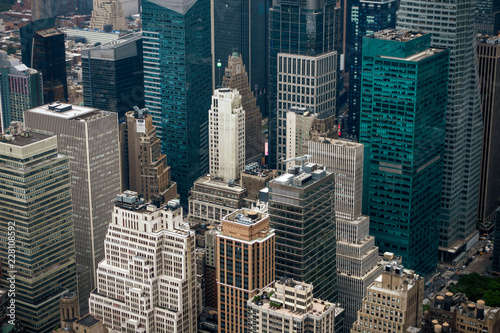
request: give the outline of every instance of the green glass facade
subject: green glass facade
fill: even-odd
[[[360,133],[360,143],[365,144],[368,156],[366,193],[363,212],[371,218],[370,232],[375,238],[381,252],[390,251],[401,257],[405,266],[423,274],[429,273],[436,267],[438,258],[438,230],[442,181],[446,107],[449,52],[444,50],[430,49],[430,34],[418,35],[407,32],[395,32],[396,37],[392,36],[393,30],[385,30],[385,36],[373,35],[363,39]]]
[[[334,206],[334,185],[333,174],[327,173],[319,179],[314,175],[303,173],[295,177],[305,179],[302,185],[294,185],[286,180],[291,174],[284,174],[269,183],[269,210],[271,227],[276,231],[275,246],[275,261],[276,265],[275,274],[276,278],[291,278],[313,284],[315,297],[332,302],[337,302],[336,240],[336,230]]]
[[[9,289],[9,283],[7,279],[13,270],[15,277],[15,294],[16,318],[29,333],[50,332],[60,323],[59,301],[62,295],[69,291],[76,292],[76,272],[69,162],[67,157],[57,153],[57,137],[33,132],[29,137],[16,137],[14,143],[0,141],[0,208],[0,250],[2,273],[0,280],[0,287]],[[14,226],[15,238],[15,265],[10,267],[7,236],[9,224]]]
[[[181,201],[187,203],[188,192],[197,178],[208,171],[208,111],[211,105],[212,83],[210,32],[210,0],[144,0],[142,5],[144,73],[145,104],[153,116],[153,122],[157,127],[158,135],[162,141],[162,152],[166,154],[172,169],[172,180],[177,183]]]

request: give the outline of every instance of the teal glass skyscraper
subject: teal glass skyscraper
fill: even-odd
[[[445,113],[446,109],[449,51],[430,48],[431,35],[408,31],[388,29],[364,38],[363,45],[360,128],[360,142],[364,144],[369,155],[365,214],[371,218],[370,233],[376,238],[376,242],[382,252],[388,251],[402,257],[404,265],[422,274],[430,273],[438,263],[438,231],[445,142]]]
[[[189,190],[196,179],[208,170],[208,111],[211,105],[212,85],[210,19],[210,0],[143,0],[142,5],[145,104],[153,116],[153,122],[162,141],[162,152],[166,154],[172,169],[172,178],[178,185],[178,192],[183,200],[187,202]]]

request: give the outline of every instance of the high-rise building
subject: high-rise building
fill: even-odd
[[[477,0],[475,3],[475,26],[476,33],[484,34],[488,35],[493,36],[497,35],[500,31],[500,1],[496,0]]]
[[[212,105],[209,111],[209,146],[210,166],[209,170],[210,174],[221,178],[226,181],[239,179],[245,164],[245,111],[242,107],[241,102],[241,97],[237,90],[233,90],[228,88],[223,88],[214,91],[212,99]]]
[[[369,217],[361,215],[362,209],[364,148],[362,144],[346,141],[313,136],[308,143],[308,152],[311,156],[310,161],[321,164],[334,174],[335,190],[336,239],[337,245],[338,296],[339,302],[345,310],[344,327],[344,332],[348,333],[356,319],[358,310],[362,307],[362,300],[366,293],[366,288],[381,274],[383,267],[378,262],[378,249],[375,245],[375,238],[369,235]]]
[[[153,124],[152,117],[145,108],[141,110],[137,109],[126,114],[127,122],[128,163],[129,189],[144,195],[144,199],[149,202],[156,196],[160,196],[159,200],[165,203],[172,199],[178,199],[176,183],[171,181],[171,169],[167,164],[167,156],[161,153],[161,143],[156,134],[156,129]]]
[[[445,120],[449,54],[447,50],[430,48],[431,35],[405,30],[387,29],[364,38],[363,49],[360,136],[359,141],[367,147],[367,182],[363,212],[370,217],[370,234],[375,236],[376,243],[382,252],[392,252],[402,257],[407,266],[421,274],[428,274],[436,267],[438,259],[438,241],[439,205],[443,173],[443,157],[445,146]]]
[[[500,244],[500,207],[498,208],[497,208],[494,214],[494,221],[495,225],[494,234],[494,244],[497,244],[493,247],[493,251],[492,256],[493,257],[492,262],[491,271],[496,273],[495,274],[495,275],[500,276],[500,246],[497,245]]]
[[[25,333],[49,332],[57,325],[60,319],[58,307],[60,297],[66,292],[76,292],[76,270],[71,198],[71,188],[69,159],[58,151],[57,137],[33,131],[24,131],[21,123],[13,122],[9,130],[10,134],[2,136],[0,140],[0,182],[5,185],[0,195],[0,231],[0,249],[2,273],[0,279],[0,287],[9,290],[11,275],[15,278],[15,304],[16,320],[25,327]],[[15,260],[14,267],[8,267],[12,262],[12,250],[15,246]],[[14,231],[15,242],[10,237]]]
[[[103,44],[93,48],[81,50],[82,66],[82,79],[84,103],[85,106],[97,108],[107,111],[117,112],[120,123],[126,120],[125,113],[132,110],[134,106],[144,109],[144,82],[142,48],[142,33],[133,33],[112,42]]]
[[[349,107],[348,126],[347,131],[352,138],[359,138],[359,122],[360,118],[361,90],[362,52],[362,45],[363,37],[388,28],[395,28],[396,24],[396,13],[398,5],[398,0],[359,0],[352,5],[350,14],[351,22],[351,36],[352,44],[350,48],[349,89]]]
[[[338,29],[341,12],[341,8],[336,6],[336,1],[331,0],[294,2],[275,0],[270,8],[269,41],[269,48],[268,97],[269,135],[269,166],[275,169],[279,158],[284,156],[278,152],[278,122],[279,111],[287,110],[290,106],[306,106],[298,103],[307,103],[307,99],[318,104],[323,101],[316,100],[316,96],[331,93],[330,89],[337,90],[337,85],[330,86],[332,82],[337,82],[338,71],[336,66],[338,62],[331,59],[333,51],[341,51],[340,35]],[[287,92],[286,106],[284,99],[279,106],[279,70],[286,71],[286,81],[288,86],[296,91]],[[328,89],[324,91],[318,88],[327,89],[317,82],[317,78],[310,76],[317,71],[321,75],[328,73],[327,77],[321,78],[328,80]],[[314,71],[311,64],[312,57],[322,56],[323,67],[314,66]],[[290,66],[290,71],[278,62],[280,52],[282,57]],[[330,96],[328,100],[330,105],[335,99]],[[314,85],[314,91],[307,92],[307,86],[311,89]],[[282,73],[281,80],[285,79]],[[296,99],[300,96],[300,102]],[[302,88],[306,89],[303,93]]]
[[[103,324],[102,319],[90,314],[87,314],[81,317],[79,316],[78,305],[78,297],[75,293],[69,292],[61,296],[60,305],[60,326],[53,331],[53,333],[77,333],[81,332],[90,333],[108,333],[108,329]]]
[[[408,327],[412,326],[418,328],[422,328],[422,310],[424,294],[424,279],[413,271],[405,269],[397,263],[392,262],[385,265],[384,272],[367,288],[367,295],[363,298],[362,307],[358,312],[358,317],[350,333],[360,333],[366,330],[371,324],[370,331],[375,333],[384,332],[405,333]]]
[[[261,110],[257,105],[255,96],[251,89],[247,72],[241,55],[235,52],[228,57],[228,63],[225,69],[224,76],[221,84],[225,87],[237,90],[241,96],[242,107],[245,112],[245,164],[249,164],[253,162],[260,162],[263,152],[262,129],[262,117]]]
[[[397,28],[408,29],[432,34],[431,46],[437,48],[445,48],[450,50],[450,56],[446,121],[443,181],[441,200],[441,221],[439,227],[439,249],[443,260],[454,257],[471,246],[477,241],[476,230],[481,161],[482,123],[479,89],[476,70],[474,22],[474,0],[457,0],[452,2],[428,0],[401,0],[397,18]],[[423,16],[414,14],[424,12],[428,13]]]
[[[99,263],[97,288],[90,295],[90,312],[102,319],[108,329],[123,332],[180,332],[193,333],[197,332],[197,321],[199,302],[196,284],[195,235],[183,221],[182,208],[177,200],[170,201],[167,206],[159,207],[147,203],[131,190],[117,196],[105,242],[106,258]]]
[[[47,103],[64,100],[68,100],[67,78],[66,73],[66,66],[64,33],[54,27],[49,29],[39,30],[34,33],[33,42],[31,67],[37,70],[42,74],[44,102]]]
[[[291,107],[287,110],[280,111],[278,118],[278,151],[282,156],[278,161],[278,171],[280,174],[285,172],[287,168],[294,165],[294,162],[283,162],[284,159],[291,159],[304,155],[307,148],[307,143],[313,134],[321,132],[321,135],[328,137],[337,137],[334,114],[330,111],[315,112],[313,108],[299,107]]]
[[[70,157],[71,189],[73,208],[73,217],[76,253],[76,260],[79,267],[89,271],[91,280],[79,279],[79,289],[90,284],[90,290],[94,289],[97,281],[96,269],[98,264],[104,257],[104,240],[111,216],[113,202],[120,191],[120,168],[118,135],[117,114],[96,109],[73,105],[53,103],[29,110],[24,113],[26,126],[35,130],[53,133],[58,136],[59,153],[65,154]],[[82,292],[78,295],[80,299],[80,310],[82,315],[88,312],[88,296]]]
[[[12,121],[16,121],[23,122],[23,111],[43,104],[42,76],[38,71],[31,69],[18,61],[20,60],[8,55],[5,51],[0,51],[0,101],[1,105],[0,120],[0,133],[4,133]]]
[[[291,278],[297,281],[303,281],[314,285],[317,297],[330,302],[337,302],[336,240],[336,234],[334,203],[334,175],[330,172],[318,169],[317,165],[312,163],[306,163],[303,168],[295,167],[290,168],[288,173],[282,175],[269,182],[269,210],[271,225],[276,231],[276,277],[281,278]]]
[[[219,333],[242,332],[248,332],[248,318],[247,301],[252,298],[262,289],[274,283],[275,260],[274,262],[275,236],[274,230],[269,227],[269,215],[247,209],[240,209],[224,217],[221,221],[221,227],[216,236],[216,268]]]
[[[269,287],[263,290],[252,299],[247,301],[248,307],[248,332],[253,333],[279,333],[283,332],[298,333],[342,333],[343,325],[342,319],[344,310],[333,303],[319,299],[313,298],[313,285],[284,278],[275,283],[273,287]]]
[[[183,202],[187,203],[188,193],[195,180],[208,171],[208,112],[210,108],[212,89],[210,39],[210,0],[142,0],[142,7],[145,104],[153,116],[153,123],[157,128],[158,135],[162,141],[162,152],[167,155],[172,167],[172,178],[178,185],[178,191]]]
[[[480,37],[477,47],[479,81],[481,99],[481,103],[484,127],[483,134],[481,177],[479,191],[479,200],[478,219],[479,223],[483,225],[492,222],[494,218],[494,213],[498,206],[500,198],[500,145],[498,145],[500,138],[497,130],[500,124],[500,36],[490,37]]]
[[[92,14],[89,27],[92,29],[108,31],[115,30],[124,30],[127,28],[125,22],[125,17],[123,9],[120,0],[94,0]]]
[[[217,230],[214,228],[205,231],[205,307],[210,308],[217,309],[218,303],[217,297],[218,293],[217,291],[216,258],[217,249],[216,246],[216,240]]]
[[[229,66],[228,56],[234,53],[240,54],[248,73],[248,81],[261,112],[266,112],[266,85],[268,65],[267,50],[269,16],[268,11],[270,0],[211,0],[212,56],[213,90],[221,86],[225,73],[220,71]]]

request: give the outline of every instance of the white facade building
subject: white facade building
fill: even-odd
[[[310,161],[326,166],[328,171],[334,173],[335,185],[335,199],[337,254],[338,288],[339,302],[345,309],[344,332],[348,332],[356,319],[357,311],[362,307],[362,300],[366,293],[367,287],[381,274],[383,267],[379,264],[378,249],[375,245],[375,238],[369,235],[369,217],[361,215],[362,208],[364,145],[348,141],[318,137],[313,137],[308,143],[308,153],[311,157]]]
[[[105,25],[112,25],[112,30],[126,30],[125,16],[121,1],[117,0],[94,0],[93,5],[92,16],[90,22],[90,29],[104,30]]]
[[[195,234],[183,222],[182,208],[176,200],[169,201],[168,205],[161,208],[145,203],[143,199],[139,199],[136,192],[128,191],[118,196],[105,242],[106,257],[100,263],[97,271],[98,281],[97,289],[91,293],[89,302],[91,313],[103,319],[104,324],[107,328],[120,332],[184,332],[194,333],[197,329],[197,316],[200,312],[199,293],[196,282]]]
[[[226,181],[239,179],[245,164],[245,112],[242,107],[241,102],[241,96],[237,90],[225,88],[215,90],[212,99],[212,106],[209,113],[210,175],[220,177]]]
[[[334,333],[342,331],[343,317],[343,309],[332,303],[313,298],[313,286],[302,282],[298,282],[292,279],[282,279],[273,286],[266,288],[253,298],[247,301],[248,311],[248,331],[252,333],[259,333],[263,332],[274,333],[288,332],[293,333]]]

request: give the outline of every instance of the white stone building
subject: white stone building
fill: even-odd
[[[378,249],[375,245],[375,238],[369,235],[369,217],[361,215],[362,207],[364,145],[348,141],[318,137],[313,137],[308,143],[308,149],[307,153],[311,155],[311,161],[326,166],[328,171],[334,173],[335,185],[335,202],[337,249],[338,293],[341,306],[345,308],[344,332],[348,333],[356,317],[357,312],[361,307],[363,298],[366,294],[366,289],[382,271],[382,265],[379,264]]]
[[[97,272],[98,278],[97,289],[91,293],[89,302],[91,313],[103,319],[104,324],[107,328],[120,332],[179,332],[194,333],[197,329],[197,316],[201,310],[199,290],[196,284],[195,234],[183,223],[182,210],[178,201],[173,200],[161,208],[145,203],[143,199],[139,199],[136,192],[127,191],[118,196],[105,242],[105,259],[99,263]]]
[[[343,309],[332,303],[318,299],[313,299],[313,285],[299,282],[292,279],[282,279],[275,283],[274,287],[265,288],[258,295],[247,301],[248,311],[248,331],[252,333],[259,333],[263,332],[274,333],[288,332],[293,333],[334,333],[342,331],[343,317]]]
[[[124,30],[127,28],[125,22],[125,16],[122,4],[119,0],[94,0],[93,5],[92,16],[90,22],[90,29],[104,30],[105,25],[112,25],[112,30]]]
[[[209,114],[210,174],[221,178],[226,181],[239,179],[245,165],[245,112],[242,107],[240,94],[237,90],[226,88],[222,88],[214,91],[212,98],[212,105]]]

